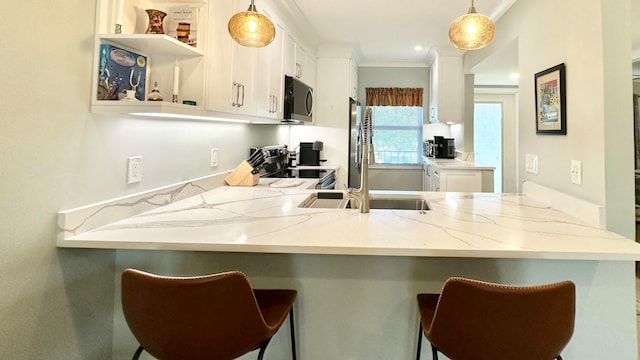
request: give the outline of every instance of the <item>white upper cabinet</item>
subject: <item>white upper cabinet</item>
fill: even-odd
[[[255,89],[255,81],[257,62],[257,49],[239,45],[231,38],[228,32],[228,21],[235,13],[246,10],[246,4],[240,0],[232,1],[215,1],[210,4],[211,34],[208,48],[207,71],[207,82],[206,110],[249,115],[255,115],[256,108]]]
[[[462,122],[463,116],[463,94],[464,86],[463,65],[461,56],[444,56],[440,55],[435,60],[430,69],[430,74],[431,80],[429,98],[429,118],[430,122],[458,123]]]
[[[233,14],[235,9],[233,1],[213,1],[209,6],[209,12],[210,30],[207,56],[206,91],[205,110],[228,112],[232,111],[232,94],[231,87],[233,83],[232,76],[232,59],[231,55],[234,42],[228,33],[227,26],[229,19]]]
[[[315,56],[304,46],[290,35],[288,35],[284,41],[284,73],[289,76],[295,77],[307,85],[314,87],[315,83],[317,70],[316,69],[317,65]]]
[[[307,50],[300,44],[296,42],[295,47],[295,77],[302,80],[307,76],[306,71],[308,70],[307,67],[308,57]]]
[[[267,8],[257,10],[263,10],[265,14],[271,19],[275,26],[276,30],[276,34],[272,43],[265,47],[258,49],[257,66],[257,74],[256,99],[257,103],[256,112],[256,116],[277,119],[282,119],[283,115],[283,96],[284,78],[283,49],[284,45],[283,40],[285,36],[283,27],[278,19],[273,14],[273,10]]]
[[[259,12],[269,17],[276,27],[276,35],[272,43],[262,48],[252,48],[239,45],[228,35],[227,24],[229,19],[234,13],[246,10],[247,2],[242,0],[235,0],[235,5],[231,6],[229,1],[218,1],[211,4],[210,9],[210,16],[212,20],[212,31],[207,69],[207,93],[206,110],[217,111],[254,116],[273,119],[282,119],[283,111],[283,62],[284,40],[287,36],[282,25],[272,9],[264,1],[258,8]]]
[[[259,2],[257,10],[270,18],[276,27],[276,36],[272,43],[262,48],[245,47],[236,43],[228,33],[228,21],[236,12],[247,11],[249,0],[97,0],[95,40],[95,54],[92,93],[92,111],[124,113],[162,113],[169,117],[175,115],[218,116],[224,113],[271,119],[283,119],[283,92],[285,71],[311,86],[315,84],[316,68],[313,52],[295,40],[295,34],[289,34],[285,23],[278,17],[276,4],[265,0]],[[175,38],[177,29],[167,18],[177,19],[180,10],[192,18],[192,36],[184,43]],[[163,23],[165,34],[145,34],[150,19],[145,9],[156,9],[167,13]],[[164,101],[148,101],[149,95],[156,82]],[[123,97],[127,89],[138,100],[118,101],[118,96]],[[122,24],[122,33],[115,34],[116,19]],[[113,67],[114,59],[120,59],[126,66]],[[178,94],[176,102],[172,102],[174,93]]]
[[[291,34],[285,34],[283,41],[283,62],[284,74],[289,76],[296,77],[296,66],[295,51],[296,43]]]
[[[256,109],[256,87],[257,61],[258,49],[244,46],[237,44],[234,40],[231,53],[232,63],[232,83],[230,87],[229,99],[232,107],[232,112],[247,115],[255,115]]]
[[[151,1],[129,0],[97,0],[92,97],[92,111],[97,112],[131,113],[136,112],[168,112],[182,114],[187,114],[202,110],[204,87],[204,47],[206,43],[208,22],[207,13],[207,2],[200,0]],[[164,34],[145,34],[150,20],[144,9],[156,9],[168,14],[164,17],[162,27]],[[183,42],[176,39],[175,19],[186,15],[192,25],[190,39]],[[149,101],[149,96],[156,82],[164,101]],[[120,100],[128,89],[136,100]],[[183,105],[183,99],[195,102],[197,106]],[[121,33],[115,34],[116,23],[122,24]],[[179,94],[177,103],[172,102],[174,90]],[[174,70],[176,63],[178,70]]]

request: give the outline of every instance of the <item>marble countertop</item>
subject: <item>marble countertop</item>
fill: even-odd
[[[299,204],[315,191],[309,189],[315,180],[291,179],[261,179],[260,184],[253,187],[237,187],[223,186],[84,232],[66,235],[58,240],[59,247],[121,249],[148,249],[237,252],[444,257],[588,260],[640,260],[640,245],[617,234],[585,224],[562,212],[541,204],[522,194],[413,192],[372,191],[371,198],[419,197],[428,200],[432,209],[424,212],[400,210],[373,210],[363,215],[356,208],[343,210],[299,208]]]
[[[472,161],[468,160],[454,159],[448,159],[427,157],[423,160],[433,164],[439,167],[440,169],[445,170],[495,170],[495,166],[490,166]]]

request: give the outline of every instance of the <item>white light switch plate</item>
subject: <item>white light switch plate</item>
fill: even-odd
[[[210,167],[216,167],[218,166],[219,158],[219,149],[217,148],[211,148],[210,159]]]
[[[538,155],[526,154],[525,157],[525,163],[526,161],[525,168],[526,172],[532,173],[534,174],[538,174]]]

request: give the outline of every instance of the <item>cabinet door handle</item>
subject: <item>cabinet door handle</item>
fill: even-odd
[[[278,99],[277,95],[273,95],[273,113],[276,113],[278,108]]]
[[[239,106],[238,102],[239,96],[239,88],[240,84],[236,82],[234,82],[232,88],[232,93],[235,87],[236,92],[235,97],[235,98],[232,102],[232,107],[234,107]]]
[[[275,113],[276,111],[275,105],[276,103],[276,95],[270,94],[272,95],[269,95],[269,106],[268,112],[271,113]]]
[[[302,72],[302,68],[301,64],[297,63],[296,64],[296,74],[295,74],[297,78],[301,78]]]
[[[242,84],[240,84],[240,85],[242,89],[242,100],[238,106],[240,107],[244,106],[245,90],[245,86]]]

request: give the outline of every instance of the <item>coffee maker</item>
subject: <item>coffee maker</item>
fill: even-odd
[[[435,158],[447,158],[451,159],[455,158],[455,140],[452,138],[445,138],[441,136],[434,136],[434,152]]]
[[[298,165],[315,166],[320,166],[320,153],[323,148],[323,143],[320,141],[316,141],[314,142],[301,142],[300,144]]]

